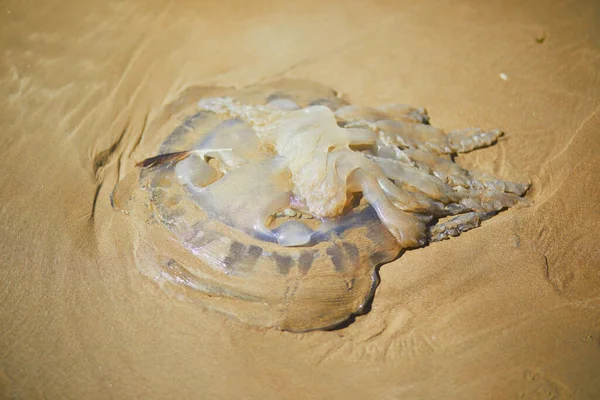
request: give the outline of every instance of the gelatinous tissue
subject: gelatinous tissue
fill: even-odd
[[[485,173],[466,170],[453,161],[456,155],[494,144],[503,132],[471,128],[447,132],[430,125],[426,110],[395,104],[370,107],[352,105],[335,91],[310,82],[286,80],[239,89],[200,87],[190,88],[166,108],[149,129],[145,158],[115,189],[112,196],[114,207],[130,215],[147,241],[137,248],[138,268],[167,291],[209,308],[224,312],[252,325],[295,331],[332,328],[363,312],[376,291],[378,266],[397,258],[403,249],[417,248],[479,226],[480,222],[511,206],[524,202],[528,184],[499,180]]]

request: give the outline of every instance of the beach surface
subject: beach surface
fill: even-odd
[[[593,1],[445,1],[200,1],[6,1],[0,5],[0,399],[180,398],[209,399],[600,399],[600,3]],[[196,85],[241,87],[280,78],[307,79],[338,90],[354,104],[367,105],[396,102],[427,108],[434,124],[449,130],[469,126],[503,129],[507,134],[497,145],[457,157],[458,164],[511,181],[530,182],[529,206],[511,208],[461,236],[408,252],[380,269],[380,282],[370,312],[340,330],[297,333],[252,328],[217,312],[168,296],[136,269],[134,248],[139,239],[125,216],[111,207],[110,191],[135,165],[135,152],[154,117],[185,88]]]

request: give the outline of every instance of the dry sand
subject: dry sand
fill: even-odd
[[[0,1],[0,398],[133,398],[280,399],[311,398],[600,399],[600,156],[600,4],[596,1],[420,1],[308,1],[304,2],[184,1]],[[343,330],[300,334],[252,329],[221,315],[169,297],[135,269],[132,247],[136,240],[124,216],[110,209],[109,191],[133,164],[129,156],[145,126],[181,89],[194,84],[245,85],[277,77],[310,79],[344,92],[353,103],[369,105],[392,101],[427,107],[435,124],[449,129],[467,126],[500,127],[510,134],[499,145],[457,158],[462,165],[508,179],[532,182],[531,207],[509,210],[460,237],[411,252],[381,269],[381,282],[370,313]],[[102,161],[95,174],[94,161]]]

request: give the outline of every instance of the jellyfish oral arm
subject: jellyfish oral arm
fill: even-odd
[[[440,227],[443,232],[451,232],[454,226],[464,221],[465,228],[479,222],[481,213],[499,210],[517,203],[528,186],[496,180],[464,170],[450,160],[446,154],[469,151],[492,144],[503,134],[500,130],[485,131],[473,128],[446,133],[423,122],[423,118],[412,122],[393,121],[371,122],[346,116],[351,110],[336,114],[326,106],[314,106],[298,109],[281,109],[273,107],[244,105],[230,98],[203,99],[199,104],[200,108],[230,119],[238,119],[249,125],[259,138],[266,157],[278,157],[291,175],[290,196],[304,204],[310,213],[322,219],[343,217],[352,193],[360,192],[376,212],[383,225],[389,230],[403,247],[421,246],[428,241],[426,225],[434,218],[469,212],[478,212]],[[218,157],[232,170],[249,167],[233,152],[221,152]],[[278,211],[272,208],[281,206],[282,202],[274,201],[259,214],[262,218]],[[270,179],[268,170],[262,170],[261,174],[247,178],[264,182]],[[269,231],[263,224],[255,223],[256,230]],[[340,123],[340,117],[348,118],[349,123]],[[299,230],[295,226],[290,232]],[[450,234],[439,234],[439,238]]]

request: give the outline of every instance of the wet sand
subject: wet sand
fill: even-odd
[[[332,2],[204,2],[128,1],[103,4],[89,1],[3,2],[0,6],[0,285],[0,398],[375,398],[593,399],[600,397],[600,211],[598,173],[600,166],[600,4],[584,0],[555,5],[541,1],[488,1],[484,7],[468,1]],[[243,86],[281,77],[307,79],[341,90],[354,104],[372,105],[395,101],[428,108],[433,124],[449,129],[471,126],[498,127],[509,133],[498,145],[457,158],[463,167],[489,172],[502,179],[532,182],[529,207],[511,209],[456,238],[406,253],[380,270],[381,281],[370,312],[342,330],[299,334],[249,328],[233,319],[167,296],[135,268],[135,245],[140,240],[124,216],[111,208],[109,194],[137,160],[131,156],[148,132],[147,125],[181,90],[193,85]]]

